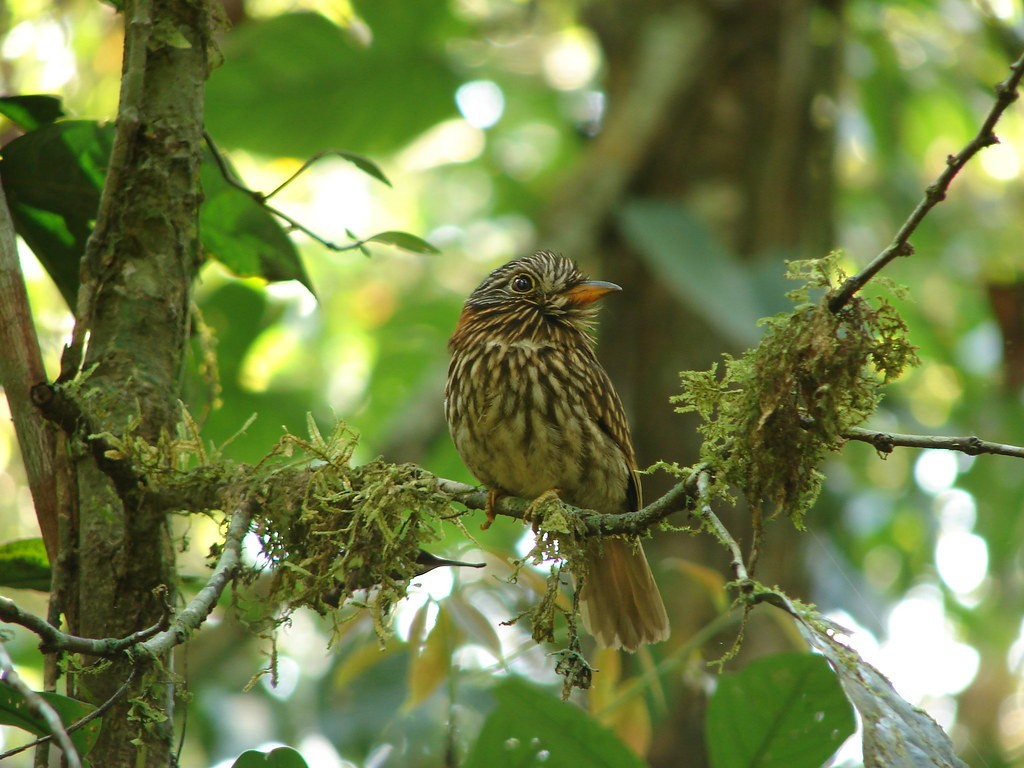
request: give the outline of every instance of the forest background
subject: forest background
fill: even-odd
[[[250,189],[272,191],[315,154],[334,147],[371,159],[391,183],[383,184],[363,161],[327,156],[273,197],[272,205],[333,244],[400,229],[424,237],[439,254],[393,234],[365,248],[334,252],[303,232],[292,235],[300,261],[272,236],[260,263],[231,262],[212,244],[193,297],[199,313],[183,397],[207,441],[237,462],[257,462],[287,433],[307,436],[307,413],[327,435],[340,418],[359,436],[352,462],[412,462],[441,477],[473,483],[450,444],[441,409],[447,340],[465,295],[497,264],[538,247],[560,250],[625,291],[604,306],[599,353],[624,399],[642,463],[696,463],[700,446],[696,416],[673,412],[681,370],[700,370],[759,342],[757,319],[787,310],[785,260],[820,258],[838,247],[842,267],[852,273],[884,249],[946,162],[976,134],[1024,40],[1022,8],[1010,2],[877,3],[528,3],[476,0],[442,3],[291,3],[253,0],[224,4],[205,99],[205,127]],[[852,645],[949,733],[961,759],[977,766],[1024,765],[1024,637],[1020,541],[1024,478],[1019,458],[898,447],[883,456],[872,446],[851,442],[824,462],[824,490],[797,533],[784,517],[768,525],[757,577],[809,602],[850,630]],[[447,527],[433,552],[489,564],[483,571],[440,569],[424,576],[395,613],[395,635],[381,647],[368,613],[339,626],[303,609],[271,637],[267,626],[245,626],[252,593],[218,612],[174,662],[191,699],[175,711],[183,765],[229,765],[245,749],[289,743],[312,765],[442,765],[469,751],[494,701],[495,675],[509,673],[560,690],[553,659],[519,626],[499,626],[543,594],[543,568],[510,584],[506,555],[530,551],[531,533],[505,518],[483,533],[467,518],[475,542]],[[1011,106],[996,130],[1001,141],[978,154],[913,237],[914,252],[884,270],[907,294],[880,289],[902,314],[921,361],[891,386],[867,427],[901,433],[979,436],[1002,443],[1023,443],[1024,329],[1022,265],[1024,125],[1019,105]],[[646,545],[667,596],[674,630],[670,643],[634,657],[594,654],[599,675],[586,706],[653,765],[706,765],[705,706],[720,674],[706,663],[729,652],[739,624],[729,616],[729,554],[711,537],[662,532]],[[113,7],[77,0],[59,5],[8,4],[1,51],[5,93],[58,93],[68,116],[107,120],[116,116],[124,26]],[[67,300],[27,247],[22,261],[48,373],[54,379],[74,321]],[[40,532],[12,428],[0,434],[0,541],[37,537]],[[181,516],[172,522],[184,597],[207,577],[206,555],[224,536],[216,520]],[[752,614],[742,654],[725,669],[740,669],[752,658],[806,647],[782,612],[764,605]],[[44,675],[34,636],[19,629],[6,645],[21,676],[41,689]],[[737,540],[749,546],[747,511],[721,515]],[[656,471],[644,483],[649,500],[669,489],[675,478]],[[11,594],[25,607],[45,616],[46,596],[28,590]],[[858,764],[856,738],[839,752],[838,764]],[[2,727],[3,749],[24,740],[17,730]],[[209,199],[218,171],[209,162],[202,172]],[[246,539],[249,562],[259,562],[256,539]]]

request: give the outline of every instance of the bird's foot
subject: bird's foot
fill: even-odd
[[[555,487],[544,492],[533,500],[526,509],[523,516],[524,522],[529,522],[535,534],[538,531],[548,509],[551,505],[560,502],[559,490]]]
[[[485,510],[486,518],[485,522],[481,525],[481,530],[488,530],[496,519],[496,505],[502,494],[496,489],[491,488],[488,492],[488,496]]]

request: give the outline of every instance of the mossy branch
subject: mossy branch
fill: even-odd
[[[875,412],[884,385],[917,361],[914,347],[908,342],[906,326],[892,305],[880,297],[869,301],[856,296],[837,314],[828,308],[827,294],[846,277],[838,267],[838,253],[822,259],[789,263],[789,276],[803,284],[788,295],[795,304],[793,311],[763,320],[766,330],[760,345],[737,358],[726,356],[721,374],[717,365],[707,371],[682,373],[683,393],[674,399],[680,412],[696,412],[703,420],[700,430],[704,436],[701,457],[714,476],[714,493],[731,500],[730,487],[740,489],[751,507],[756,520],[785,511],[798,527],[821,490],[822,476],[818,469],[828,452],[840,449],[850,431]],[[825,298],[812,302],[812,293],[825,294]]]

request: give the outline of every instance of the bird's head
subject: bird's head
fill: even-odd
[[[594,302],[609,293],[621,290],[619,286],[609,282],[589,280],[569,258],[547,251],[539,251],[531,255],[512,261],[493,271],[467,299],[464,314],[493,319],[500,317],[509,331],[515,329],[518,334],[535,337],[548,330],[572,328],[583,333],[588,332],[597,312]]]

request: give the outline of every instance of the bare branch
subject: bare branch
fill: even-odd
[[[0,385],[5,392],[32,495],[37,518],[49,561],[56,562],[59,548],[56,453],[54,435],[45,425],[32,405],[29,393],[32,385],[47,379],[16,246],[14,227],[4,193],[0,188],[0,344],[5,352],[0,357]]]
[[[891,243],[862,270],[844,281],[828,300],[829,308],[834,314],[843,308],[858,291],[882,269],[897,257],[911,255],[914,251],[909,239],[932,208],[945,199],[950,184],[962,168],[982,149],[999,141],[994,132],[995,125],[1005,111],[1018,97],[1018,88],[1024,72],[1024,52],[1011,66],[1011,73],[1006,79],[995,86],[996,98],[994,105],[975,136],[955,155],[948,156],[946,165],[935,181],[927,189],[924,196],[902,226]]]
[[[41,650],[45,652],[66,651],[104,658],[114,658],[128,652],[139,653],[142,658],[155,658],[186,641],[191,633],[198,628],[212,611],[224,589],[237,572],[241,559],[241,545],[256,509],[256,502],[247,499],[239,504],[232,518],[222,551],[212,575],[204,586],[183,611],[171,621],[167,614],[158,624],[122,638],[94,639],[78,637],[61,631],[41,618],[23,610],[8,598],[0,597],[0,620],[25,627],[42,638]]]
[[[135,652],[155,658],[159,658],[175,646],[185,642],[193,632],[199,628],[213,610],[227,585],[235,576],[241,563],[242,542],[249,529],[252,518],[257,508],[256,500],[247,497],[235,508],[223,548],[213,573],[204,586],[182,611],[177,615],[169,628],[135,648]]]
[[[975,436],[940,436],[918,435],[883,432],[858,428],[854,428],[843,434],[845,439],[869,443],[882,453],[890,453],[896,447],[906,447],[957,451],[970,455],[990,454],[1024,458],[1024,447],[987,441]]]
[[[63,632],[40,617],[23,610],[13,601],[0,595],[0,620],[7,623],[21,625],[41,638],[40,650],[45,653],[64,651],[102,658],[113,658],[120,655],[126,650],[150,638],[166,627],[166,623],[152,626],[123,638],[92,639],[80,637]]]
[[[698,473],[697,482],[701,504],[699,515],[701,519],[718,541],[731,553],[731,566],[738,582],[745,582],[750,579],[744,563],[742,552],[738,544],[724,525],[710,507],[709,494],[710,477],[706,470]]]

